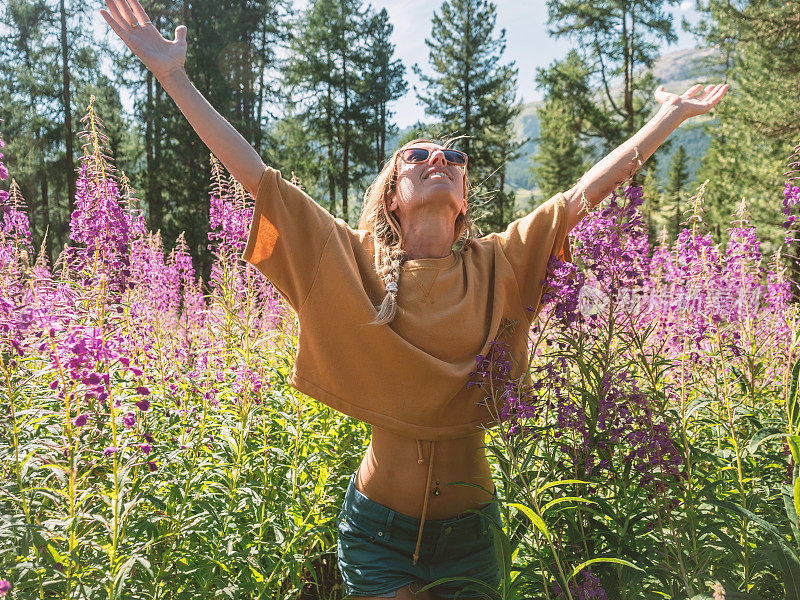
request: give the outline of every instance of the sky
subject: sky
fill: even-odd
[[[497,29],[506,28],[507,49],[502,60],[507,63],[513,60],[518,68],[518,100],[528,102],[541,100],[541,95],[535,87],[534,79],[537,67],[547,67],[553,60],[565,57],[571,46],[570,40],[549,38],[547,31],[547,13],[545,0],[496,0],[497,10]],[[419,87],[419,81],[412,70],[412,65],[418,64],[423,71],[428,73],[428,49],[424,40],[431,35],[431,18],[434,12],[441,4],[443,0],[370,0],[376,11],[386,7],[394,28],[392,41],[395,45],[395,56],[401,59],[406,67],[406,77],[410,87],[408,93],[389,108],[394,111],[397,124],[402,128],[421,120],[428,120],[422,107],[417,102],[413,86]],[[684,0],[673,8],[674,26],[679,38],[678,43],[663,47],[663,52],[694,47],[696,42],[691,34],[682,30],[680,23],[683,16],[692,23],[697,22],[698,16],[694,9],[694,0]],[[95,28],[101,35],[105,32],[116,38],[98,11],[95,16]],[[123,106],[128,113],[132,113],[132,101],[128,90],[123,90],[122,97]],[[293,0],[297,11],[307,5],[307,0]],[[174,31],[162,31],[162,35],[173,38]],[[120,48],[124,48],[120,40],[116,39]],[[192,43],[191,31],[187,42]]]
[[[542,96],[535,87],[534,79],[537,67],[547,67],[553,60],[564,58],[572,46],[570,40],[549,38],[547,30],[547,10],[545,0],[497,0],[497,29],[505,28],[507,44],[503,62],[515,61],[519,71],[518,78],[519,100],[526,102],[542,100]],[[396,55],[406,64],[409,92],[393,106],[399,127],[404,127],[424,118],[424,108],[418,105],[412,86],[419,85],[419,80],[411,70],[411,65],[419,64],[423,72],[427,71],[429,49],[425,43],[425,38],[431,35],[431,19],[434,12],[441,4],[441,0],[371,0],[376,10],[386,8],[394,28],[392,40],[395,44]],[[694,37],[680,28],[681,19],[684,15],[692,24],[698,19],[693,0],[684,0],[672,10],[674,17],[674,27],[679,37],[678,43],[665,48],[664,52],[696,46]],[[295,0],[295,6],[299,8],[306,4],[305,0]]]

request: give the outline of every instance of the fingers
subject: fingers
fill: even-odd
[[[101,14],[112,29],[123,41],[127,41],[128,37],[129,30],[125,29],[120,20],[116,19],[110,14],[104,10],[100,10]]]
[[[126,33],[130,31],[131,27],[130,23],[120,12],[115,0],[106,0],[106,3],[109,9],[109,13],[116,25],[116,27],[106,18],[114,31],[119,34],[118,28],[124,30]],[[101,14],[106,12],[101,10]]]
[[[711,95],[718,86],[711,84],[707,85],[701,94],[694,99],[701,102],[707,102]]]
[[[106,2],[110,7],[112,2],[116,7],[123,20],[128,28],[132,28],[138,26],[138,21],[125,0],[106,0]]]
[[[702,88],[702,84],[698,84],[693,86],[688,90],[681,95],[681,97],[686,98],[690,98],[692,97],[699,92]]]
[[[708,99],[708,101],[712,106],[716,104],[725,94],[729,88],[728,84],[719,84],[712,94]]]
[[[146,13],[142,7],[138,0],[127,0],[134,13],[137,19],[137,23],[144,23],[150,20]]]

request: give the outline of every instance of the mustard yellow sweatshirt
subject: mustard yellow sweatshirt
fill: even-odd
[[[375,271],[373,236],[365,230],[352,229],[343,219],[335,218],[300,189],[283,179],[279,172],[267,166],[259,183],[244,259],[261,271],[294,309],[299,319],[299,346],[289,381],[294,388],[352,417],[416,439],[437,440],[461,437],[474,433],[477,426],[496,426],[486,402],[487,392],[477,385],[469,387],[470,373],[476,369],[476,356],[487,354],[492,339],[508,342],[513,360],[512,377],[524,376],[528,358],[528,330],[539,310],[546,268],[551,254],[572,261],[567,232],[567,207],[564,195],[559,192],[528,215],[510,223],[505,231],[474,239],[463,250],[445,257],[407,260],[398,282],[398,311],[392,324],[368,326],[385,294],[385,286]]]

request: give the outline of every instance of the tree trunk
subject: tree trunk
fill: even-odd
[[[155,231],[160,230],[163,224],[163,200],[161,196],[161,187],[159,181],[159,164],[160,154],[159,149],[160,141],[157,135],[157,110],[158,102],[157,91],[153,75],[149,70],[146,75],[147,103],[147,115],[145,134],[145,146],[147,177],[147,199],[149,219],[149,226]]]
[[[349,170],[350,134],[351,127],[349,109],[349,87],[347,65],[347,57],[348,47],[346,37],[344,3],[340,1],[341,18],[342,44],[342,80],[343,102],[343,130],[344,138],[342,164],[342,180],[341,184],[342,202],[342,211],[344,220],[348,219]]]
[[[628,134],[633,135],[634,120],[633,97],[632,99],[633,39],[628,35],[627,24],[627,16],[624,11],[622,16],[623,30],[624,75],[624,103],[626,115]],[[631,27],[631,36],[633,32],[633,24]]]
[[[499,225],[502,229],[504,225],[504,204],[505,200],[504,193],[504,189],[506,174],[506,170],[504,166],[500,171],[500,179],[499,202]]]
[[[261,154],[262,148],[263,135],[261,123],[262,123],[265,90],[264,73],[266,60],[261,62],[259,70],[259,75],[256,102],[256,119],[254,135],[254,147],[257,153]],[[266,27],[262,27],[261,46],[258,53],[263,57],[266,52]]]
[[[64,0],[60,0],[60,14],[61,36],[63,92],[62,98],[64,115],[64,124],[67,172],[68,208],[68,220],[74,209],[74,199],[76,192],[76,186],[75,181],[76,173],[73,154],[73,135],[71,117],[71,105],[70,82],[66,19],[66,13]]]
[[[464,114],[465,130],[461,133],[465,135],[464,142],[465,154],[470,155],[470,143],[472,134],[471,127],[471,107],[470,68],[471,60],[467,59],[465,62],[465,68],[463,84],[464,88]],[[463,39],[469,39],[473,36],[469,35],[472,24],[471,3],[468,3],[464,22],[465,28]]]
[[[50,223],[49,206],[49,193],[48,176],[45,165],[44,156],[44,148],[39,148],[39,178],[41,194],[42,220],[42,229],[44,237],[45,249],[46,255],[52,260],[50,253],[51,244],[47,243],[51,233],[49,230]],[[38,126],[36,132],[37,147],[39,147],[40,136]],[[33,218],[34,211],[32,205],[30,213]],[[31,224],[33,225],[35,219],[31,218]]]
[[[381,102],[381,108],[379,137],[380,141],[379,160],[379,169],[386,157],[386,133],[387,109],[386,102]]]

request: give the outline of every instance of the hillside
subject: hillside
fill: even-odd
[[[530,168],[537,146],[535,139],[539,133],[537,110],[541,102],[525,103],[514,126],[519,139],[528,139],[522,150],[522,156],[508,166],[507,181],[518,193],[519,209],[525,209],[532,193],[535,201],[539,200],[535,187],[531,180]],[[663,84],[668,92],[682,92],[695,83],[705,82],[710,77],[702,75],[709,72],[709,68],[703,63],[716,52],[711,49],[684,49],[665,54],[656,61],[653,70],[655,78]],[[689,157],[689,177],[693,179],[708,146],[708,135],[704,132],[703,121],[698,120],[683,125],[670,136],[671,143],[657,155],[657,172],[661,181],[665,179],[670,158],[679,145],[683,145]],[[612,93],[620,88],[612,88]]]

